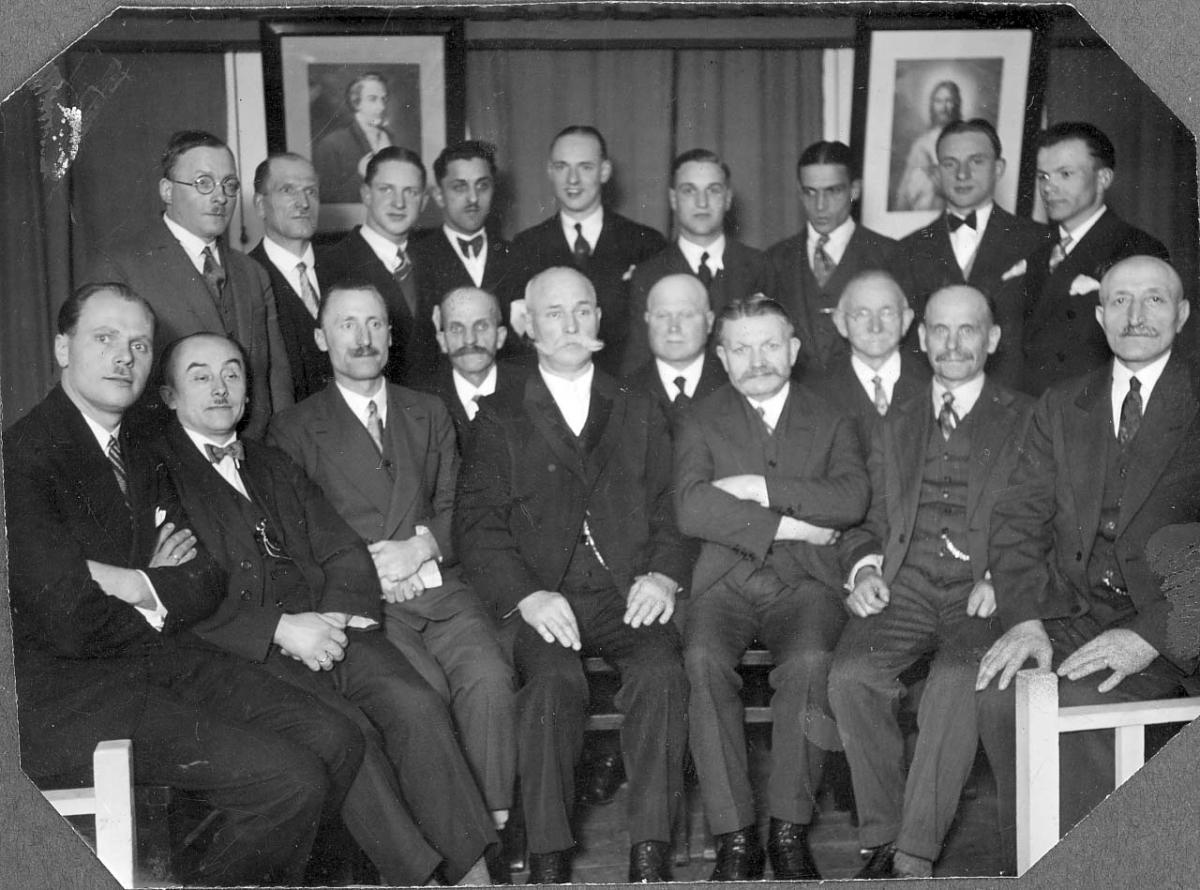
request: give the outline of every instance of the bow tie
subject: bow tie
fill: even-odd
[[[244,448],[242,443],[238,440],[234,440],[227,445],[222,447],[215,446],[209,443],[205,443],[205,451],[210,461],[214,464],[218,464],[227,456],[231,456],[235,462],[240,463],[244,458]]]
[[[956,232],[960,226],[965,225],[973,230],[977,230],[977,216],[975,211],[971,211],[966,217],[960,217],[953,214],[947,214],[947,220],[950,232]]]
[[[482,232],[470,239],[458,238],[457,241],[463,253],[467,258],[476,257],[480,254],[483,245],[484,237]]]

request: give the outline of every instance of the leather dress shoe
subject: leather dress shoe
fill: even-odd
[[[855,875],[855,879],[870,879],[891,878],[896,876],[894,870],[894,859],[896,851],[894,842],[871,848],[869,858],[865,866]]]
[[[808,826],[772,818],[770,822],[770,828],[767,849],[774,880],[799,880],[820,879],[820,875],[813,860],[807,839]]]
[[[758,880],[764,876],[764,852],[758,836],[756,826],[752,825],[716,836],[716,864],[710,881]]]
[[[628,882],[633,883],[660,883],[672,880],[669,866],[670,846],[666,841],[642,841],[631,845]]]
[[[544,853],[536,853],[530,852],[528,856],[529,868],[528,884],[570,883],[570,850],[561,850]]]
[[[490,879],[493,885],[512,885],[511,866],[502,841],[491,845],[485,850],[484,857]]]
[[[626,778],[622,756],[619,752],[605,754],[595,759],[586,768],[586,774],[581,782],[577,797],[580,803],[591,806],[610,804]]]

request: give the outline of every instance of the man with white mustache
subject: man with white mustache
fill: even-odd
[[[576,269],[553,267],[533,277],[527,286],[528,332],[538,354],[538,368],[518,391],[483,399],[465,455],[454,513],[454,542],[472,584],[495,608],[505,640],[510,642],[518,678],[518,767],[530,852],[530,883],[556,883],[570,880],[571,816],[575,801],[574,770],[581,751],[588,691],[580,655],[601,655],[616,668],[622,685],[614,701],[625,716],[620,739],[629,782],[630,882],[668,880],[671,829],[682,794],[687,684],[682,665],[680,635],[670,620],[688,565],[688,550],[675,525],[671,499],[671,450],[666,416],[651,398],[626,392],[592,363],[601,315],[592,283]]]

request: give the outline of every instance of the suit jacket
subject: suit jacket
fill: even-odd
[[[1010,214],[997,205],[993,205],[989,220],[970,267],[968,275],[964,275],[954,255],[946,215],[942,214],[928,225],[910,234],[899,242],[894,261],[895,276],[910,299],[918,319],[923,317],[925,304],[932,292],[950,285],[967,284],[980,290],[994,301],[997,322],[1003,331],[999,349],[988,359],[988,375],[1012,387],[1019,384],[1021,373],[1020,329],[1024,299],[1022,278],[1018,275],[1004,280],[1005,274],[1039,248],[1051,242],[1054,233],[1048,226]]]
[[[1097,288],[1071,295],[1075,280],[1083,276],[1099,281],[1110,266],[1121,259],[1134,255],[1145,254],[1169,260],[1165,246],[1152,236],[1128,224],[1109,207],[1053,272],[1049,273],[1049,259],[1054,243],[1047,243],[1030,255],[1024,282],[1024,308],[1021,341],[1023,352],[1022,389],[1036,396],[1055,383],[1066,380],[1103,365],[1111,356],[1103,331],[1095,320],[1094,309],[1098,302]]]
[[[436,363],[438,352],[431,325],[421,327],[411,311],[401,286],[360,234],[361,225],[330,247],[317,249],[317,264],[325,287],[340,281],[351,279],[366,280],[379,290],[387,306],[392,329],[392,345],[385,373],[389,381],[406,385],[415,385],[431,374]],[[410,277],[414,300],[419,299],[419,282],[422,276],[412,256],[414,271]]]
[[[677,273],[694,274],[677,242],[673,242],[662,251],[635,267],[630,290],[628,332],[621,370],[623,375],[630,375],[651,357],[645,318],[649,290],[662,278]],[[760,292],[773,297],[777,295],[772,266],[762,252],[727,237],[721,272],[714,277],[708,289],[711,309],[715,313],[734,300]]]
[[[675,451],[676,504],[681,532],[704,541],[693,575],[692,593],[701,596],[725,577],[738,584],[768,562],[787,585],[809,577],[823,581],[836,590],[841,583],[831,550],[800,542],[775,543],[776,530],[782,516],[791,516],[817,525],[845,529],[862,521],[871,493],[855,424],[807,388],[793,382],[774,434],[784,440],[777,466],[766,464],[755,424],[761,427],[761,420],[752,410],[747,399],[729,383],[681,415]],[[770,506],[736,498],[712,485],[713,480],[742,473],[765,476]]]
[[[635,576],[655,570],[686,586],[689,552],[676,527],[671,498],[670,440],[665,415],[648,397],[628,392],[597,368],[592,387],[589,415],[581,437],[587,447],[580,449],[539,373],[530,373],[520,393],[496,394],[482,401],[460,473],[454,518],[454,540],[468,577],[503,617],[513,611],[521,599],[538,590],[560,591],[572,553],[579,541],[585,520],[622,596],[626,596]]]
[[[849,353],[849,347],[833,325],[831,314],[846,283],[857,273],[869,269],[889,269],[897,242],[857,224],[837,267],[823,288],[819,286],[808,262],[807,247],[807,227],[798,234],[777,243],[767,250],[767,256],[773,268],[778,295],[796,324],[796,333],[802,344],[800,358],[795,366],[793,376],[799,380],[807,370],[824,370],[837,356]]]
[[[652,396],[674,422],[681,408],[667,391],[658,372],[655,360],[651,358],[623,381],[630,390]],[[693,404],[714,392],[727,382],[728,378],[724,368],[716,357],[706,354],[696,390],[691,400]]]
[[[227,573],[225,596],[216,611],[195,625],[195,633],[213,644],[252,661],[265,662],[281,615],[305,612],[342,612],[381,621],[381,593],[373,562],[363,542],[340,518],[320,491],[287,456],[258,442],[244,441],[245,457],[238,470],[253,503],[234,489],[205,457],[176,422],[156,444],[156,452],[187,507],[191,530]],[[264,554],[256,537],[256,526],[265,516],[271,539],[280,543],[300,574],[287,581],[276,560]]]
[[[464,452],[472,425],[455,388],[452,376],[453,368],[449,361],[443,356],[434,375],[423,390],[440,398],[449,412],[454,425],[458,450],[460,455]],[[502,361],[497,363],[496,393],[500,396],[502,401],[510,403],[523,391],[525,379],[531,370],[524,366]]]
[[[324,390],[272,419],[269,440],[289,454],[321,488],[336,511],[364,541],[404,540],[414,536],[417,524],[429,528],[441,552],[443,585],[388,609],[389,616],[395,614],[419,627],[428,619],[443,620],[461,610],[451,599],[463,590],[450,530],[459,460],[452,422],[444,405],[432,395],[389,384],[384,453],[392,457],[381,465],[379,453],[362,423],[356,418],[334,383]]]
[[[88,281],[122,281],[150,302],[157,315],[154,344],[156,361],[161,358],[163,347],[177,339],[196,332],[222,332],[237,340],[247,352],[252,389],[243,434],[261,439],[272,411],[293,403],[292,383],[288,357],[280,328],[275,299],[267,273],[256,262],[222,242],[218,250],[226,275],[225,289],[230,293],[236,317],[233,327],[227,328],[204,280],[161,218],[130,240],[101,253],[90,271]],[[142,398],[142,404],[153,410],[157,428],[165,427],[170,418],[158,401],[157,384],[162,371],[156,362],[156,370]]]
[[[993,535],[993,577],[1000,619],[1006,628],[1028,619],[1074,617],[1090,610],[1088,567],[1098,535],[1103,494],[1103,480],[1109,449],[1117,448],[1111,408],[1111,364],[1050,389],[1038,403],[1024,445],[1024,452],[1005,496],[998,505]],[[1200,388],[1195,369],[1179,352],[1174,352],[1146,405],[1140,430],[1132,442],[1114,546],[1136,616],[1126,624],[1186,674],[1195,670],[1200,641],[1184,617],[1187,606],[1174,606],[1167,598],[1145,552],[1148,539],[1163,526],[1200,520],[1200,453],[1195,444],[1200,436]]]
[[[120,437],[130,502],[124,501],[112,467],[80,413],[59,386],[4,435],[5,492],[8,510],[9,580],[22,735],[28,740],[23,765],[33,775],[48,775],[89,760],[96,741],[127,735],[145,704],[144,680],[181,645],[200,646],[185,628],[214,611],[222,595],[224,576],[202,547],[195,558],[179,567],[146,569],[156,544],[158,509],[178,528],[190,527],[169,480],[155,472],[154,463],[123,425]],[[134,607],[106,594],[91,578],[86,563],[88,559],[120,567],[144,569],[168,613],[161,633],[154,630]],[[56,743],[66,733],[65,747]]]
[[[629,277],[631,269],[663,250],[667,243],[658,231],[635,222],[605,208],[601,234],[583,271],[595,287],[602,314],[599,335],[606,347],[597,357],[597,366],[612,374],[618,375],[629,326]],[[525,285],[535,274],[554,266],[575,267],[572,245],[564,236],[559,214],[555,213],[550,218],[517,234],[512,243],[514,272],[511,278],[512,288],[506,300],[523,298]]]
[[[906,558],[916,526],[929,437],[935,425],[930,384],[926,383],[904,401],[894,403],[872,437],[868,466],[872,491],[871,505],[863,525],[846,532],[838,548],[846,575],[861,558],[872,553],[883,553],[883,576],[890,585]],[[993,562],[989,539],[994,505],[1005,490],[1017,460],[1033,406],[1032,398],[1005,388],[988,378],[972,412],[971,464],[968,471],[966,519],[967,527],[966,547],[975,581],[981,580]]]
[[[279,268],[271,261],[261,241],[248,255],[262,266],[267,272],[276,302],[280,331],[291,371],[294,401],[299,402],[325,385],[333,376],[328,355],[317,347],[314,335],[316,323],[302,299]]]
[[[807,374],[803,382],[823,397],[830,404],[841,409],[856,421],[862,445],[869,452],[872,434],[882,419],[872,399],[867,393],[854,371],[849,352],[835,361],[825,372]],[[888,410],[889,416],[894,408],[924,389],[931,375],[928,363],[922,358],[901,349],[901,372],[893,391]]]

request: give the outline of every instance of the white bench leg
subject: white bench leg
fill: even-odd
[[[94,776],[96,803],[96,851],[99,859],[125,889],[133,886],[136,843],[136,830],[133,812],[133,798],[131,741],[124,739],[100,742],[94,753]]]
[[[1017,871],[1022,875],[1059,840],[1059,758],[1057,677],[1054,673],[1027,669],[1019,672],[1016,679],[1016,741]]]

